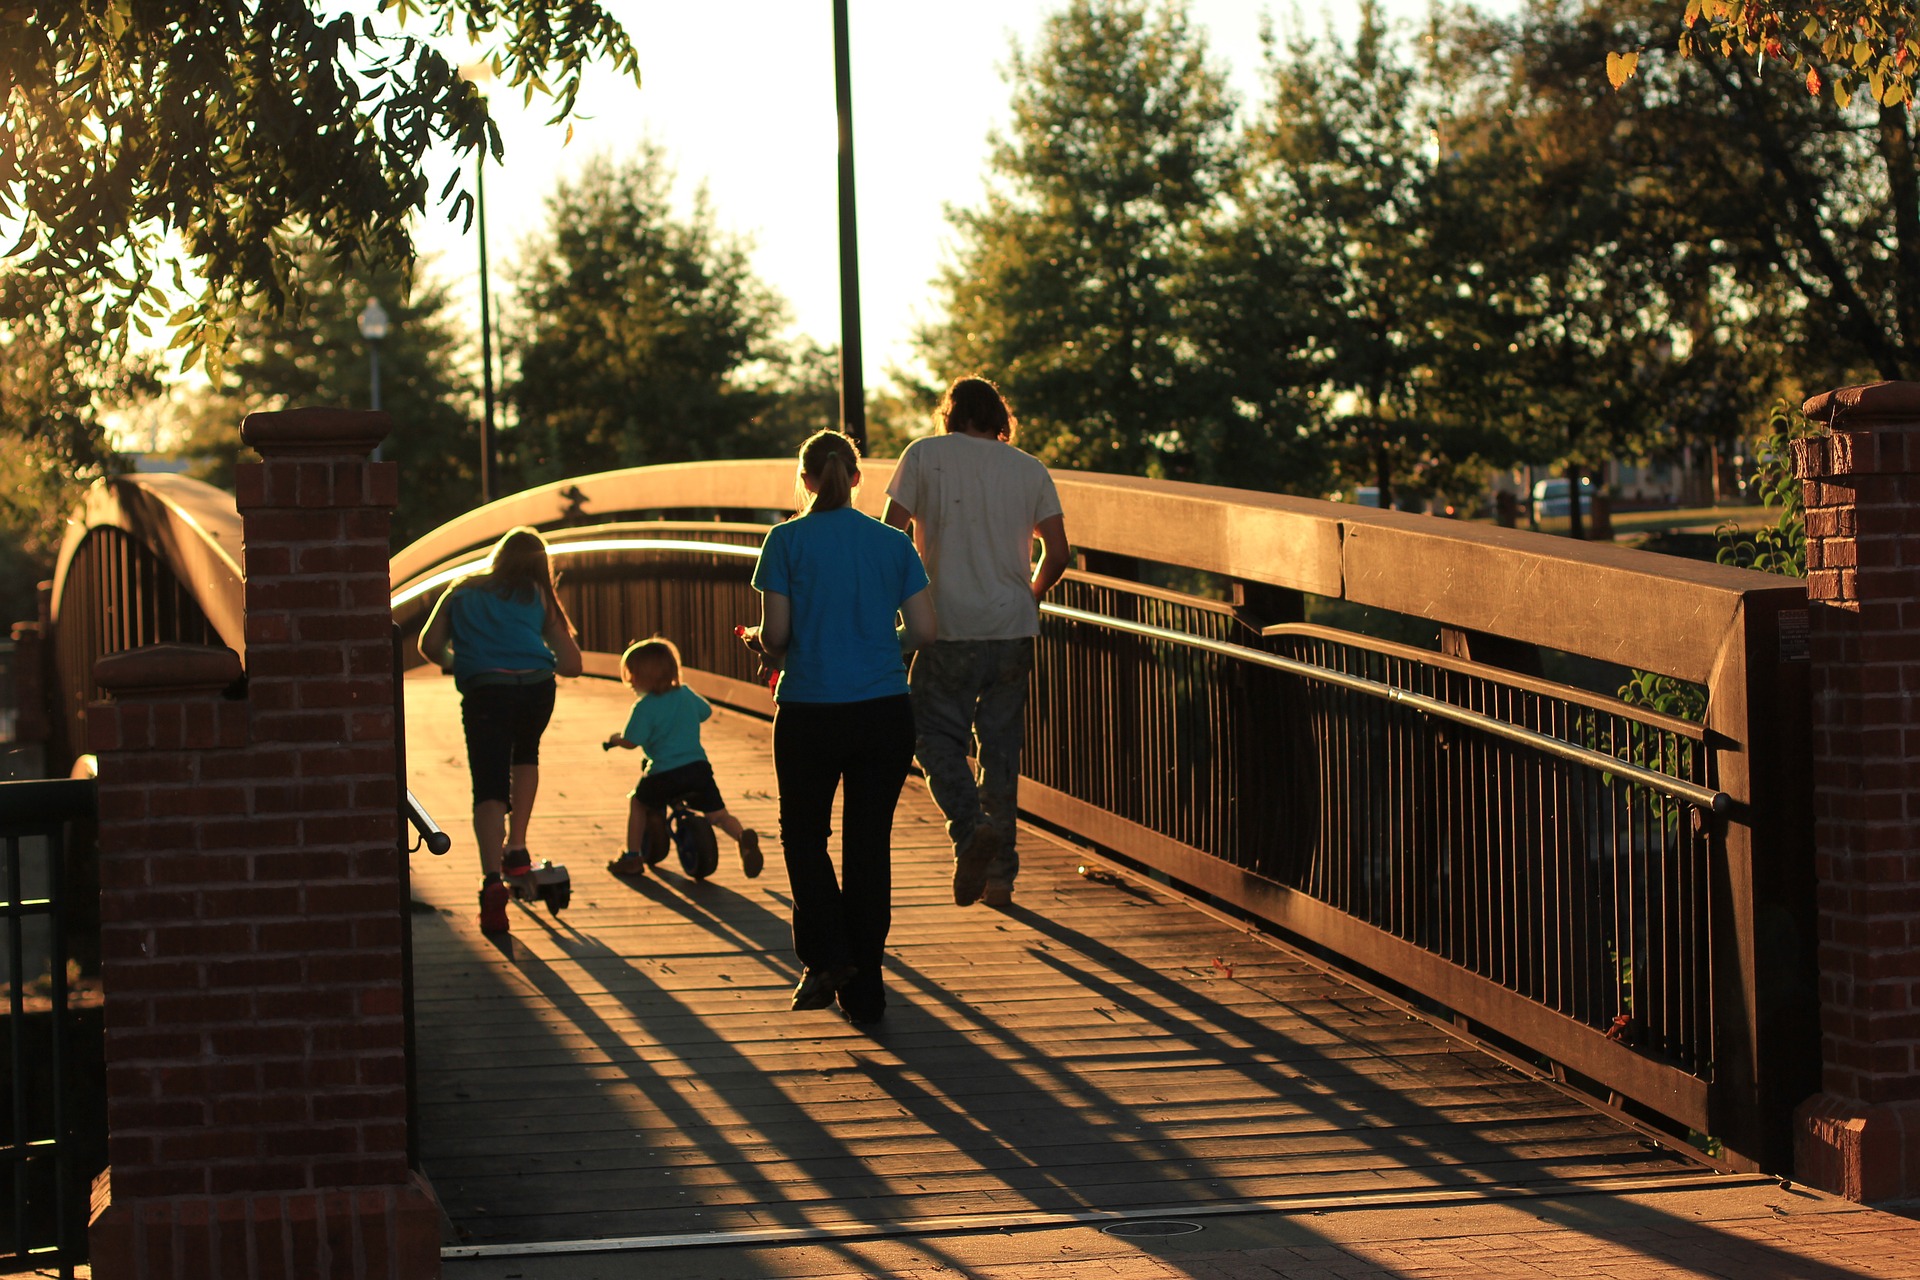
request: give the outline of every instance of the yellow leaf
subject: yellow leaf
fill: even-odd
[[[1606,60],[1607,75],[1611,86],[1618,91],[1635,72],[1639,55],[1636,51],[1629,53],[1608,53]]]

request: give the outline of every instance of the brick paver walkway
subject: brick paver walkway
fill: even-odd
[[[1191,1219],[1201,1230],[1182,1235],[1125,1240],[1090,1227],[893,1240],[768,1247],[448,1261],[445,1280],[848,1280],[885,1277],[907,1280],[1451,1280],[1675,1280],[1700,1277],[1743,1280],[1910,1280],[1920,1276],[1920,1222],[1815,1193],[1756,1180],[1745,1185],[1681,1191]]]

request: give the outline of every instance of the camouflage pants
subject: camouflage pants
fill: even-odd
[[[1024,712],[1034,657],[1033,639],[939,642],[916,653],[909,681],[917,735],[916,752],[931,794],[946,818],[949,839],[958,849],[981,822],[990,823],[1002,837],[1002,852],[988,869],[988,880],[1011,884],[1019,868],[1016,848],[1017,786],[1024,735]],[[978,760],[978,774],[968,765],[970,754]]]

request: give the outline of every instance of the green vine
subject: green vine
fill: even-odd
[[[1806,538],[1803,488],[1793,469],[1791,447],[1793,440],[1812,434],[1814,429],[1799,411],[1783,401],[1775,404],[1768,414],[1767,433],[1757,447],[1755,484],[1764,506],[1780,510],[1774,524],[1746,534],[1730,521],[1717,530],[1717,563],[1794,577],[1806,577]],[[1637,669],[1616,695],[1626,703],[1697,723],[1705,720],[1706,690],[1698,684]]]
[[[1806,541],[1803,486],[1792,470],[1791,441],[1812,433],[1812,426],[1800,413],[1783,402],[1775,404],[1769,414],[1768,432],[1756,452],[1756,484],[1764,506],[1780,508],[1776,522],[1745,537],[1731,521],[1716,532],[1720,547],[1715,556],[1718,563],[1788,576],[1806,577]]]

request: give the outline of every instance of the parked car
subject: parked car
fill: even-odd
[[[1532,489],[1532,516],[1534,520],[1568,518],[1571,513],[1571,487],[1568,479],[1556,477],[1537,481]],[[1594,488],[1591,476],[1582,475],[1580,482],[1581,509],[1583,513],[1590,512]]]

